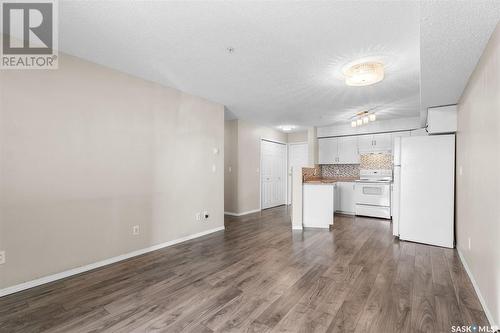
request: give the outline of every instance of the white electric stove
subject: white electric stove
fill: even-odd
[[[356,181],[355,192],[355,214],[358,215],[390,219],[391,217],[391,193],[392,171],[393,170],[387,169],[368,170],[364,169],[360,171],[360,179]]]

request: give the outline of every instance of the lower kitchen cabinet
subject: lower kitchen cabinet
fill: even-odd
[[[307,183],[303,185],[303,227],[325,228],[329,228],[334,222],[335,184],[313,184]]]
[[[340,191],[340,187],[338,182],[334,184],[334,210],[335,212],[340,211],[340,194],[339,196]]]
[[[355,182],[338,182],[336,192],[336,203],[335,207],[336,211],[348,214],[354,214],[355,210]]]

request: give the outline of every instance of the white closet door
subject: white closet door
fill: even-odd
[[[262,209],[264,209],[285,204],[286,198],[286,145],[262,140],[261,146],[261,183]]]
[[[291,192],[292,170],[304,167],[308,165],[308,143],[301,143],[299,144],[289,144],[289,148],[288,171],[288,204],[291,204]]]

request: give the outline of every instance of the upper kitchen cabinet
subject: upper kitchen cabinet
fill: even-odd
[[[318,164],[334,164],[338,163],[338,138],[318,138]]]
[[[319,149],[318,154],[318,158],[319,164],[358,164],[360,160],[357,145],[358,141],[356,136],[345,136],[347,137],[331,138],[318,138],[318,145]]]
[[[358,149],[359,153],[368,153],[373,151],[373,135],[360,135],[362,136],[358,136]]]
[[[366,153],[383,152],[390,152],[392,149],[392,137],[391,133],[380,133],[382,134],[366,135],[362,135],[358,137],[358,148],[360,154]]]
[[[360,164],[360,158],[358,150],[358,136],[347,136],[345,137],[340,137],[338,142],[339,160],[340,161],[336,163],[347,164]]]
[[[373,135],[374,145],[376,151],[389,151],[389,153],[392,149],[392,137],[391,133],[384,133],[380,134],[377,134]]]

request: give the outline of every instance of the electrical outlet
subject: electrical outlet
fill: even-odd
[[[209,215],[208,211],[204,211],[203,216],[204,220],[208,220],[209,219]]]
[[[469,236],[468,241],[468,249],[471,250],[471,239]]]
[[[459,175],[462,176],[463,174],[463,170],[462,166],[459,166]]]
[[[0,251],[0,264],[5,264],[6,262],[6,252],[4,251]]]
[[[196,222],[197,221],[201,221],[201,213],[199,212],[198,211],[195,215]]]
[[[214,163],[212,166],[212,172],[215,173],[216,171],[216,166]]]
[[[135,237],[135,235],[139,235],[140,234],[140,230],[139,225],[136,225],[132,227],[132,233]]]

